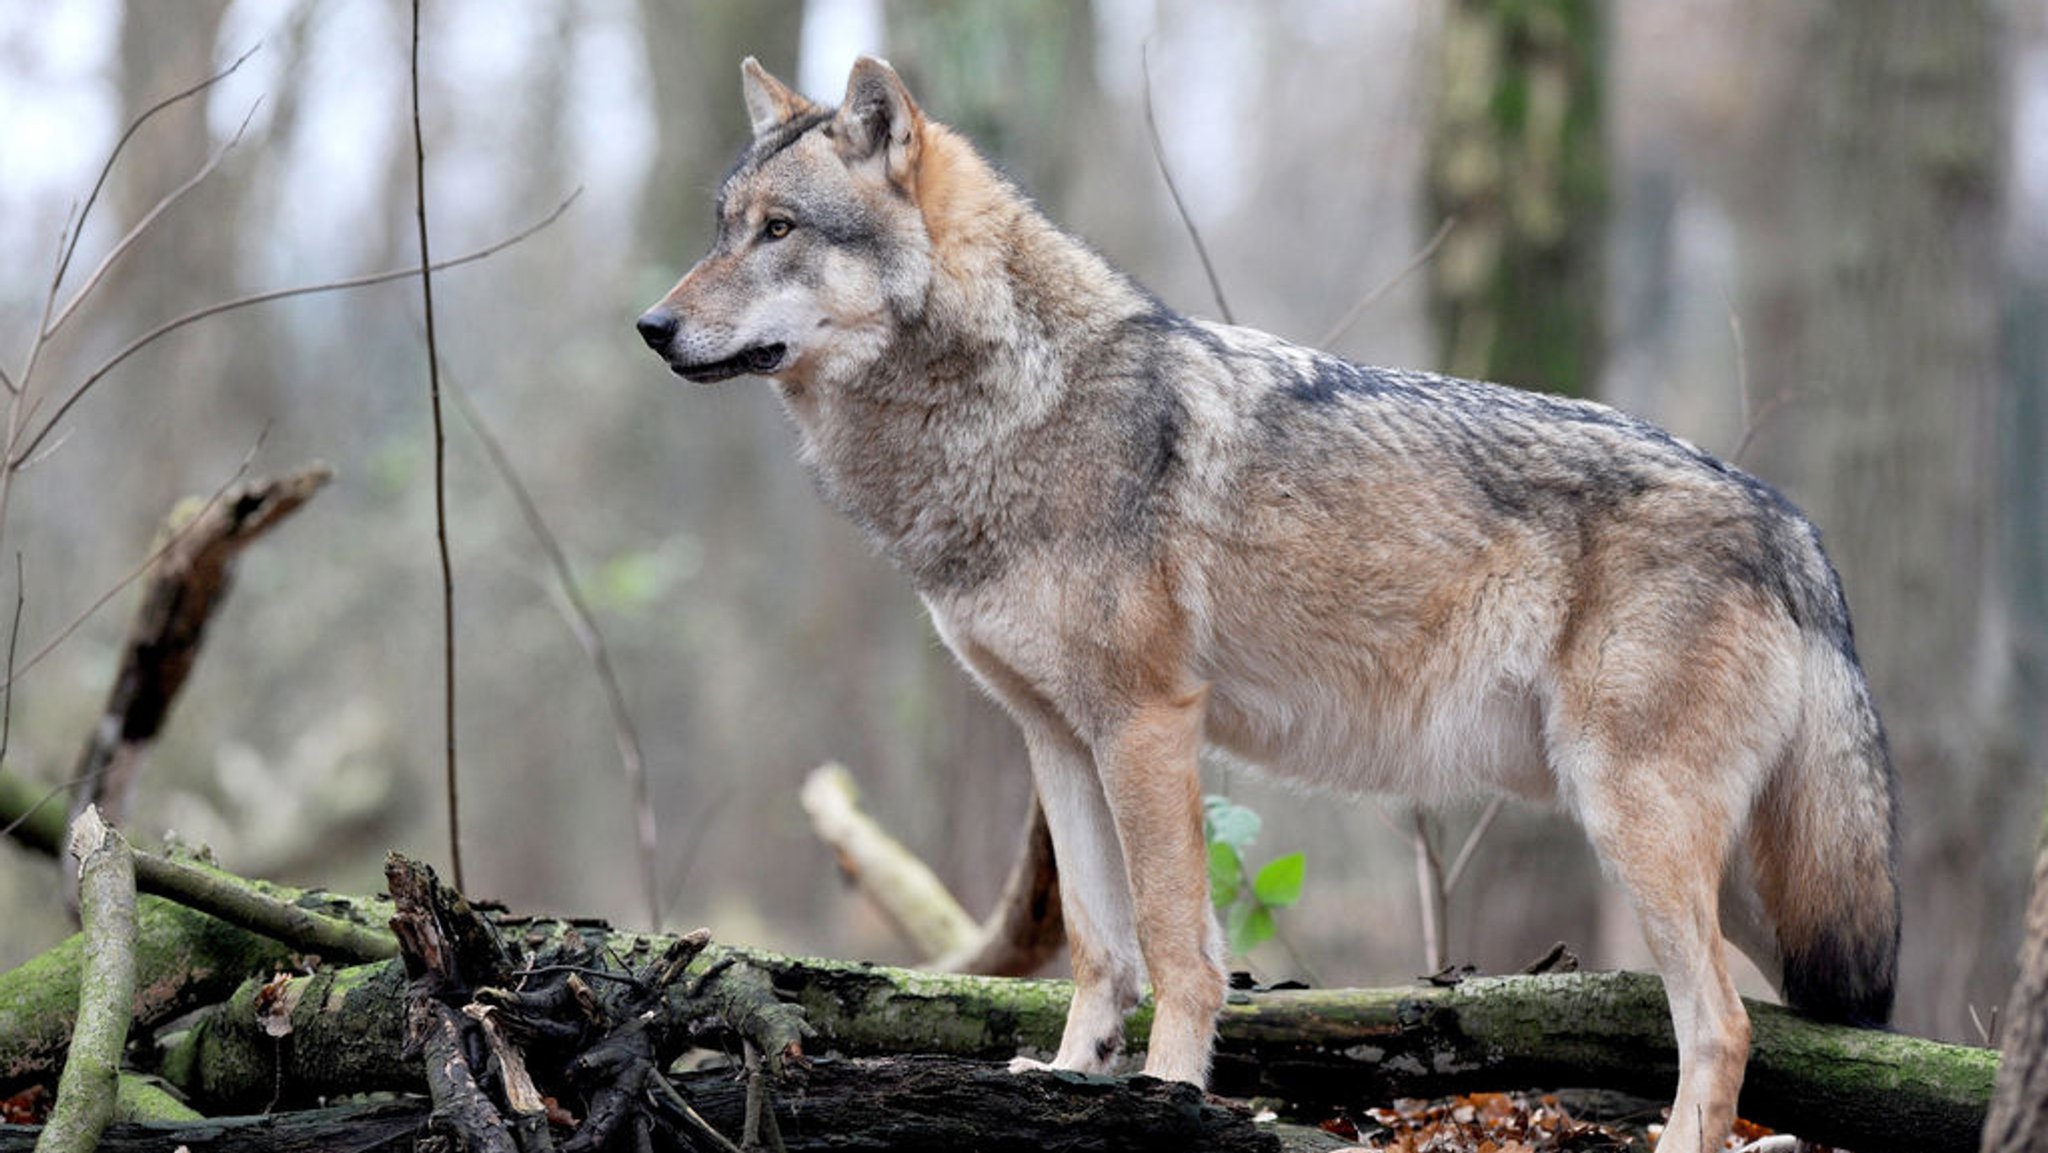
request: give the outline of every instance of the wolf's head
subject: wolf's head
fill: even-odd
[[[754,138],[725,180],[718,197],[716,238],[710,250],[663,299],[638,319],[639,333],[678,375],[702,383],[752,373],[794,386],[856,377],[886,353],[894,328],[920,314],[931,277],[931,241],[916,202],[917,175],[927,124],[898,75],[885,62],[863,57],[852,68],[844,103],[836,110],[820,108],[768,74],[752,57],[741,66]]]

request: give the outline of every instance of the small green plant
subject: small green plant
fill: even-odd
[[[1299,900],[1305,877],[1305,856],[1300,851],[1275,858],[1253,873],[1245,856],[1261,830],[1259,814],[1222,796],[1212,795],[1204,797],[1204,824],[1212,902],[1223,919],[1231,953],[1241,956],[1276,935],[1274,912]]]

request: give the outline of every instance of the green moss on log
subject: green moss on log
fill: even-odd
[[[137,901],[137,982],[133,1005],[136,1023],[147,1026],[222,999],[252,973],[266,973],[289,962],[286,947],[167,901],[145,896]],[[48,1074],[61,1063],[74,1023],[84,942],[81,935],[74,935],[37,957],[0,976],[0,1087]]]

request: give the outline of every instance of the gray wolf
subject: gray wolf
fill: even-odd
[[[1020,725],[1056,850],[1076,988],[1053,1068],[1105,1070],[1147,975],[1157,1002],[1145,1073],[1203,1084],[1225,985],[1219,932],[1207,898],[1197,760],[1206,743],[1310,785],[1438,799],[1498,789],[1568,810],[1632,900],[1668,992],[1681,1064],[1668,1148],[1691,1150],[1728,1132],[1748,1050],[1749,1022],[1723,962],[1723,934],[1757,961],[1793,1005],[1823,1017],[1881,1024],[1890,1014],[1898,934],[1894,789],[1884,737],[1856,657],[1843,594],[1814,529],[1775,489],[1661,430],[1606,407],[1416,372],[1358,366],[1266,334],[1178,315],[1049,221],[961,137],[926,116],[887,64],[861,59],[837,110],[814,105],[747,60],[742,71],[754,138],[721,186],[713,248],[638,324],[645,341],[688,381],[766,376],[785,405],[816,483],[916,585],[946,645]]]

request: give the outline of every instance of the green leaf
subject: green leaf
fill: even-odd
[[[1253,901],[1243,901],[1231,908],[1228,920],[1228,934],[1230,950],[1235,954],[1243,955],[1275,935],[1275,927],[1271,910]]]
[[[1262,821],[1256,813],[1224,797],[1212,795],[1204,798],[1205,822],[1205,839],[1213,843],[1219,842],[1229,845],[1241,854],[1258,836]]]
[[[1253,891],[1260,903],[1272,908],[1284,907],[1294,904],[1300,897],[1305,876],[1305,854],[1297,852],[1273,860],[1260,869],[1253,883]]]
[[[1228,844],[1216,840],[1208,845],[1208,875],[1212,902],[1219,911],[1226,908],[1236,899],[1242,888],[1243,866],[1237,851]]]

